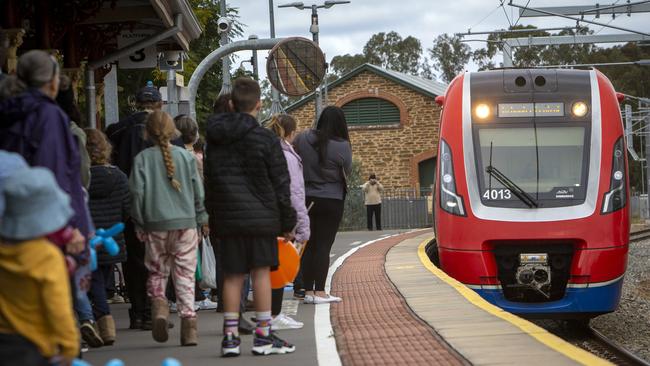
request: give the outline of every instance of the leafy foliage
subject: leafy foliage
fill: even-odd
[[[368,40],[363,49],[363,53],[352,55],[348,54],[336,56],[332,59],[330,65],[335,76],[341,76],[363,64],[368,63],[389,69],[413,75],[422,75],[426,77],[432,77],[431,71],[426,58],[422,57],[423,50],[420,42],[417,38],[410,36],[403,38],[396,32],[392,31],[387,33],[382,32],[375,34]]]
[[[458,74],[463,71],[471,56],[471,51],[469,46],[461,41],[458,36],[451,36],[445,33],[437,37],[433,43],[433,47],[428,49],[430,55],[433,62],[433,68],[441,73],[441,77],[445,82],[449,82]]]

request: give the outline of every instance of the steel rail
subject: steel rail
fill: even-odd
[[[632,352],[623,347],[616,342],[608,338],[600,332],[589,325],[586,330],[588,334],[603,346],[611,353],[615,356],[621,360],[625,362],[625,365],[642,366],[650,366],[650,362],[647,361],[641,358]]]

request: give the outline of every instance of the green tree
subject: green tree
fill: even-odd
[[[385,68],[405,73],[417,75],[420,69],[420,61],[422,54],[422,48],[419,40],[411,36],[409,36],[403,39],[397,32],[392,31],[387,33],[382,32],[373,35],[368,41],[364,47],[363,52],[364,57],[370,63]]]
[[[353,55],[347,54],[333,57],[330,63],[330,67],[332,72],[337,76],[341,76],[347,73],[357,67],[367,62],[367,60],[365,56],[361,54],[355,54]]]
[[[437,37],[433,43],[433,47],[428,49],[428,51],[433,62],[433,68],[441,73],[441,77],[445,82],[449,82],[458,74],[463,71],[472,54],[469,46],[461,41],[458,36],[451,36],[445,33]]]
[[[330,77],[330,80],[345,74],[364,63],[368,63],[385,68],[413,75],[422,75],[426,77],[433,77],[427,59],[422,57],[422,48],[421,43],[417,38],[410,36],[403,38],[396,32],[392,31],[387,33],[382,32],[373,35],[364,46],[362,54],[348,54],[336,56],[330,62],[331,70],[335,77]]]

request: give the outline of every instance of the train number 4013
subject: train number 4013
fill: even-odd
[[[506,200],[511,199],[512,195],[511,196],[511,191],[508,189],[494,189],[490,190],[486,190],[484,194],[483,193],[483,198],[486,200]]]

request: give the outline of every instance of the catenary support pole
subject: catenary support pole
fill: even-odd
[[[271,86],[271,95],[272,101],[270,111],[270,115],[278,114],[283,112],[284,110],[281,104],[280,99],[280,93],[275,87]],[[270,27],[270,36],[273,40],[275,37],[275,26],[274,17],[273,0],[269,0],[269,5]]]

